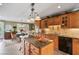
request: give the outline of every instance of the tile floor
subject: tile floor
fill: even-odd
[[[0,55],[17,55],[21,52],[18,51],[19,48],[15,46],[20,43],[16,42],[18,41],[12,40],[0,40]],[[53,55],[69,55],[65,53],[58,50],[55,50],[55,54]]]

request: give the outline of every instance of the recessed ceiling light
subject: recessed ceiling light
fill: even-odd
[[[0,3],[1,6],[3,4],[1,3]]]
[[[61,8],[60,4],[59,6],[58,4],[58,8]]]

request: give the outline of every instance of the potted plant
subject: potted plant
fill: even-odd
[[[17,31],[17,27],[15,26],[13,26],[13,33],[16,33]]]

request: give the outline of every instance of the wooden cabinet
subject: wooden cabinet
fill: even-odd
[[[79,12],[73,12],[70,17],[71,22],[70,23],[70,27],[73,28],[79,28]]]
[[[41,29],[45,28],[44,20],[41,20]]]
[[[61,24],[62,26],[60,27],[65,28],[79,28],[79,12],[75,12],[71,13],[60,16],[61,18]]]
[[[73,44],[72,42],[73,46],[72,48],[73,50],[73,55],[79,55],[79,39],[73,39]]]
[[[11,32],[5,32],[4,36],[6,40],[7,39],[11,39]]]
[[[41,20],[41,28],[45,28],[51,25],[61,25],[62,28],[79,28],[79,12],[72,12],[74,13],[70,13],[62,15],[49,18],[47,18],[43,20]]]
[[[69,28],[70,26],[70,14],[67,14],[59,16],[61,17],[61,27],[64,28]]]
[[[53,43],[54,42],[50,43],[47,45],[41,48],[38,48],[31,44],[31,55],[50,55],[54,54],[54,49],[53,45],[54,47]]]
[[[54,45],[54,49],[58,49],[58,36],[51,34],[47,34],[46,37],[51,40],[53,40]]]
[[[40,52],[39,48],[36,48],[35,46],[31,44],[31,55],[39,55],[40,53]]]
[[[54,45],[55,49],[57,49],[57,51],[59,47],[58,42],[58,37],[56,35],[54,38],[54,43],[55,47]]]
[[[53,55],[54,53],[54,46],[53,42],[51,43],[46,46],[42,48],[41,49],[41,55]]]
[[[42,20],[41,21],[41,29],[47,28],[48,26],[47,22],[48,24],[48,20],[46,19]]]
[[[47,19],[48,21],[47,22],[48,27],[49,26],[54,24],[54,18],[53,19],[52,17]]]
[[[53,21],[53,25],[61,25],[61,20],[60,16],[55,16],[57,17],[54,17]]]
[[[47,21],[47,26],[56,25],[61,25],[61,20],[59,16],[57,16],[55,17],[48,18],[46,19]]]

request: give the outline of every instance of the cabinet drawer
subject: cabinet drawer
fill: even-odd
[[[38,55],[40,54],[33,51],[31,51],[31,55]]]
[[[39,50],[38,52],[35,50],[31,50],[31,52],[35,54],[39,54]]]
[[[35,53],[39,53],[39,49],[32,45],[31,46],[31,51],[34,51]]]

